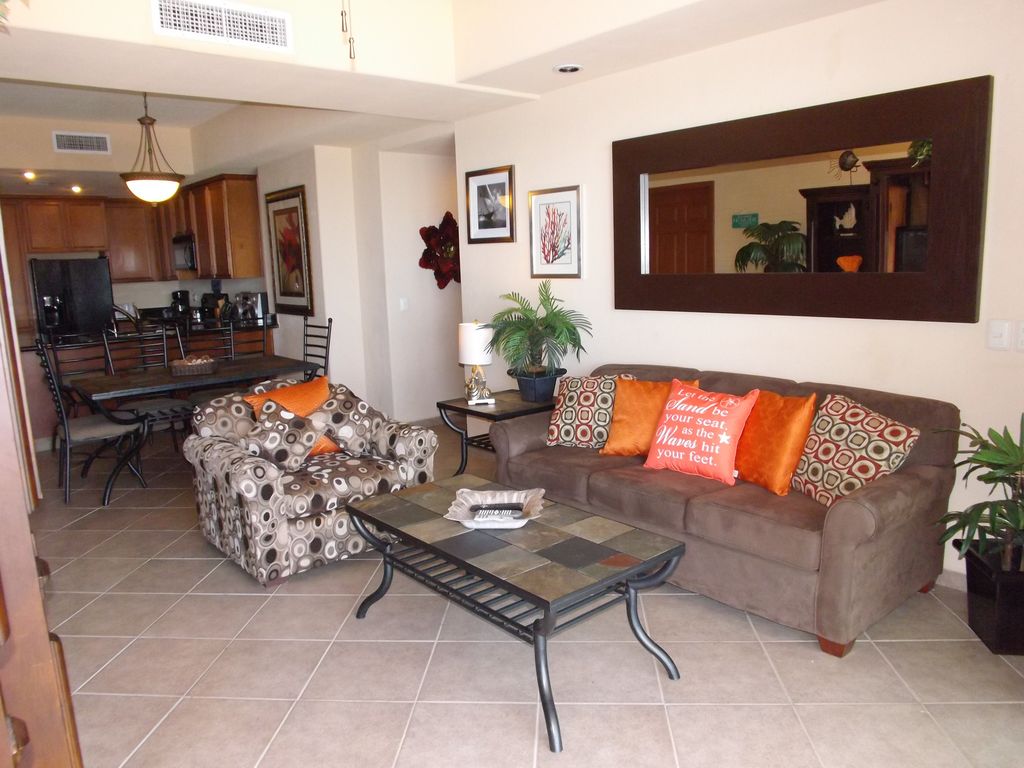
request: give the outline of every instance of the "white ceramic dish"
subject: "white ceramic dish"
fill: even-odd
[[[456,497],[444,518],[459,522],[465,527],[473,529],[507,529],[522,528],[529,520],[538,516],[542,508],[544,489],[538,489],[498,491],[483,491],[468,489],[458,489]],[[523,513],[521,517],[505,519],[497,518],[477,520],[470,507],[480,504],[523,504]]]

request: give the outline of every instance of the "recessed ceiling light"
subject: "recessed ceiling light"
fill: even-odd
[[[558,65],[553,68],[556,73],[565,74],[570,74],[579,72],[582,68],[582,66],[577,64],[561,64],[563,65]]]
[[[78,194],[82,192],[82,187],[76,184],[71,186],[71,188],[70,188],[73,193]]]
[[[30,170],[26,170],[23,174],[24,178],[29,181],[32,181],[36,179],[36,173]]]

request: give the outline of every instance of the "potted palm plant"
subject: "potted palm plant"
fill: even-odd
[[[763,222],[743,229],[744,235],[754,241],[738,249],[735,258],[735,268],[737,272],[744,272],[751,266],[762,266],[765,272],[791,272],[806,271],[806,235],[799,231],[799,222],[783,220],[776,223]]]
[[[991,428],[986,435],[967,425],[958,433],[969,441],[969,447],[959,452],[966,455],[956,466],[966,466],[965,479],[973,476],[990,486],[990,498],[974,503],[962,511],[950,513],[941,518],[946,527],[940,539],[944,542],[961,536],[952,542],[966,562],[968,590],[968,614],[970,626],[993,653],[1024,654],[1024,484],[1024,414],[1022,414],[1019,434],[1015,438],[1006,427],[1001,432]]]
[[[504,358],[509,367],[508,374],[517,379],[522,398],[530,402],[543,402],[552,399],[555,382],[566,370],[559,367],[563,358],[572,351],[579,360],[580,353],[585,350],[582,344],[581,331],[592,336],[592,324],[583,314],[563,306],[561,301],[552,295],[550,280],[540,283],[538,303],[535,307],[527,298],[516,292],[506,293],[499,298],[512,302],[512,306],[498,311],[486,326],[494,331],[489,348]]]

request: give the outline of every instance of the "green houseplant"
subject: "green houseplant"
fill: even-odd
[[[1001,431],[989,429],[986,435],[967,425],[957,433],[968,440],[968,447],[959,452],[966,456],[955,465],[966,468],[965,480],[973,476],[990,486],[990,497],[959,511],[947,513],[940,521],[946,526],[940,541],[963,537],[953,542],[967,566],[969,624],[991,650],[998,653],[1024,653],[1024,483],[1024,414],[1022,414],[1019,433],[1015,438],[1006,427]]]
[[[735,258],[735,268],[737,272],[745,272],[750,266],[762,266],[765,272],[797,272],[806,270],[806,235],[799,231],[799,222],[783,220],[776,223],[763,222],[743,229],[743,234],[754,241],[741,247],[737,252]]]
[[[578,359],[583,350],[582,332],[592,336],[592,326],[589,320],[579,312],[564,307],[562,301],[553,296],[549,279],[539,285],[537,306],[516,291],[503,294],[500,298],[513,303],[510,307],[498,311],[484,327],[492,329],[493,335],[489,348],[504,358],[509,367],[508,374],[517,378],[523,399],[533,402],[542,402],[552,398],[555,380],[566,371],[558,366],[568,353],[574,353]]]

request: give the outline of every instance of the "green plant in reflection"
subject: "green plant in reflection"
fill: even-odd
[[[764,272],[798,272],[806,270],[806,235],[799,231],[799,222],[784,220],[776,223],[763,222],[743,229],[744,235],[754,241],[743,246],[737,251],[735,259],[735,268],[737,272],[746,272],[750,266],[762,266]]]

